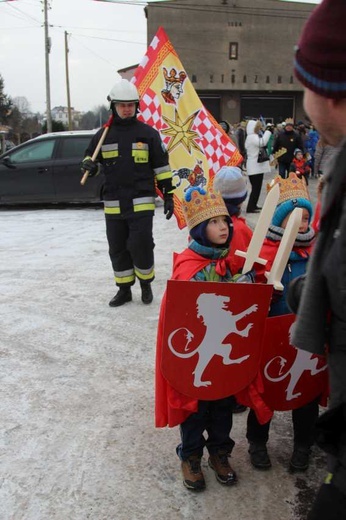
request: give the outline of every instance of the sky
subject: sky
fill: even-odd
[[[142,0],[120,0],[116,3],[91,0],[49,0],[50,9],[48,13],[49,33],[51,40],[50,67],[50,84],[51,108],[62,105],[67,107],[67,96],[65,62],[65,31],[67,31],[69,52],[68,57],[71,104],[74,109],[85,112],[103,104],[107,104],[106,98],[114,83],[120,78],[116,70],[139,63],[146,50],[146,20],[143,7],[149,3]],[[32,111],[44,113],[46,108],[46,96],[43,0],[20,0],[6,1],[0,0],[0,72],[5,84],[4,93],[12,97],[26,97]],[[318,0],[304,0],[308,3],[319,3]]]

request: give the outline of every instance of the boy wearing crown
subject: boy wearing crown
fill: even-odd
[[[270,188],[278,182],[280,189],[279,200],[259,256],[267,260],[266,271],[270,271],[291,213],[297,207],[303,209],[301,224],[292,250],[281,281],[283,288],[281,295],[276,292],[270,307],[269,316],[278,316],[292,313],[286,302],[286,297],[289,283],[295,278],[305,273],[315,237],[315,233],[310,224],[313,211],[305,182],[294,173],[290,173],[287,179],[276,177]],[[304,471],[308,468],[310,449],[313,442],[313,429],[318,416],[318,398],[306,405],[292,411],[292,416],[294,435],[294,446],[289,468],[293,471]],[[247,421],[247,438],[249,442],[249,451],[251,463],[255,468],[264,470],[271,468],[271,463],[266,446],[269,434],[270,421],[263,425],[259,424],[254,411],[250,410]],[[258,273],[256,281],[265,283],[264,273]]]
[[[219,483],[229,486],[237,483],[237,475],[230,465],[228,460],[235,443],[230,437],[232,423],[231,396],[213,401],[201,401],[184,395],[174,389],[162,375],[161,364],[163,333],[163,325],[166,303],[166,298],[164,294],[161,306],[157,340],[156,367],[156,389],[155,404],[156,426],[160,427],[180,425],[181,442],[175,449],[181,461],[184,487],[193,491],[201,491],[205,489],[205,482],[200,463],[205,446],[209,453],[209,465],[214,471]],[[199,187],[193,187],[186,192],[183,207],[191,239],[187,249],[174,257],[172,280],[228,282],[232,281],[232,276],[240,270],[244,261],[238,257],[232,257],[228,255],[233,229],[229,214],[220,193],[211,191],[207,192]],[[249,282],[253,281],[252,275],[243,275]],[[204,436],[205,431],[209,434],[206,440]]]

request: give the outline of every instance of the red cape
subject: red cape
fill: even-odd
[[[161,365],[163,342],[163,329],[166,306],[166,292],[161,303],[157,337],[156,354],[155,385],[155,427],[162,427],[168,426],[173,427],[178,425],[185,421],[190,414],[196,412],[198,408],[198,400],[182,394],[173,388],[167,381],[162,374],[161,369]],[[189,280],[199,271],[209,264],[210,260],[202,257],[189,249],[185,249],[181,254],[174,255],[172,280]],[[261,423],[268,422],[273,413],[266,407],[259,394],[262,390],[261,380],[258,376],[255,381],[249,385],[246,389],[241,392],[241,398],[253,407]],[[227,261],[233,275],[238,272],[236,269],[238,265],[242,266],[244,259],[237,257],[227,257]],[[235,249],[240,248],[237,243]],[[232,270],[232,260],[234,261]]]

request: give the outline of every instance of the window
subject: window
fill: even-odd
[[[229,59],[233,60],[237,60],[238,58],[238,43],[236,42],[230,42],[229,47]]]
[[[89,135],[84,137],[68,138],[64,138],[62,141],[62,145],[61,150],[59,154],[63,159],[78,157],[83,158],[86,150],[90,142],[91,138]]]
[[[11,154],[11,162],[17,164],[27,162],[33,162],[45,160],[48,160],[52,158],[55,140],[51,139],[35,143],[31,143],[19,150]]]

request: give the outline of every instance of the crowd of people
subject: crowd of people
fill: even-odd
[[[258,204],[265,174],[271,173],[272,168],[278,169],[279,176],[286,179],[291,171],[295,172],[299,177],[303,177],[308,185],[310,177],[319,178],[323,173],[323,161],[320,168],[324,153],[326,153],[326,161],[330,160],[333,153],[332,147],[326,148],[313,124],[306,119],[306,123],[299,121],[295,124],[293,118],[287,118],[283,121],[278,123],[266,122],[261,118],[251,118],[242,121],[238,124],[232,125],[225,121],[221,121],[220,125],[236,144],[243,158],[242,169],[248,177],[251,187],[251,191],[246,209],[246,213],[258,213],[261,209]],[[265,148],[265,159],[259,157],[260,151]],[[314,163],[317,152],[317,164]]]

